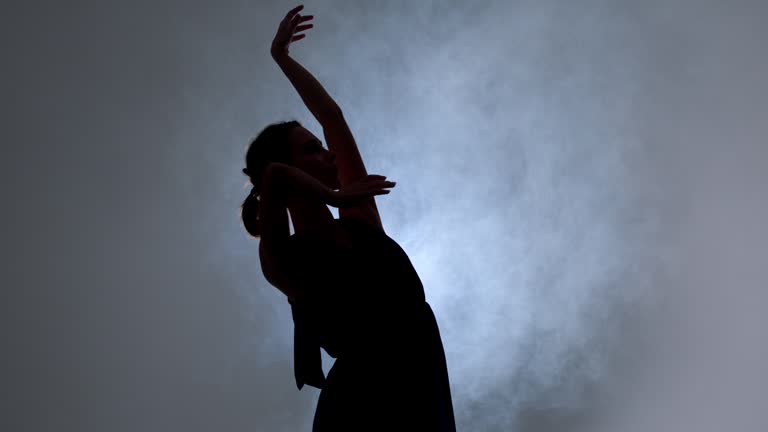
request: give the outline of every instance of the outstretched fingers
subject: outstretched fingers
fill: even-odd
[[[303,5],[299,5],[290,10],[286,15],[284,19],[284,20],[288,21],[287,20],[293,19],[294,15],[304,7]]]
[[[313,24],[302,25],[298,25],[311,20],[314,17],[311,15],[305,16],[297,15],[297,17],[292,20],[290,28],[294,31],[300,31],[303,29],[310,28]]]
[[[291,39],[291,43],[302,39],[307,35],[303,34],[297,34],[297,33],[313,28],[313,24],[298,25],[299,23],[309,21],[314,17],[312,15],[304,16],[297,15],[293,20],[291,33],[295,35]]]

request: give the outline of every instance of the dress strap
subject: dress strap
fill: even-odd
[[[320,344],[312,329],[307,312],[306,305],[301,302],[290,302],[294,324],[294,375],[298,389],[301,390],[304,384],[312,386],[319,389],[323,388],[326,379],[322,367],[322,357]]]

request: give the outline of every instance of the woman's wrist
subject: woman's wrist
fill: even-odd
[[[278,47],[272,47],[270,53],[270,54],[274,61],[278,62],[282,60],[287,57],[288,57],[289,54],[285,52],[285,50]]]

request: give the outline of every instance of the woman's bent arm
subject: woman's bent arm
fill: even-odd
[[[300,295],[298,286],[295,282],[295,271],[291,267],[291,259],[289,255],[289,245],[290,235],[287,211],[290,197],[297,197],[302,200],[316,200],[324,204],[330,204],[334,202],[333,196],[334,191],[315,178],[300,169],[286,164],[273,162],[266,168],[262,181],[262,187],[259,210],[259,219],[261,238],[259,249],[262,268],[265,278],[292,299]]]
[[[290,235],[286,201],[287,195],[280,181],[278,172],[270,165],[265,171],[262,182],[262,188],[259,203],[259,222],[261,234],[260,236],[259,253],[262,271],[267,281],[282,291],[291,301],[298,297],[298,288],[293,281],[292,273],[289,269],[289,255],[288,246]]]

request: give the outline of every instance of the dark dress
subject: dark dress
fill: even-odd
[[[306,234],[291,236],[291,248],[298,278],[306,297],[291,304],[294,323],[294,367],[296,382],[299,389],[305,384],[321,389],[313,424],[313,432],[357,430],[364,431],[456,431],[445,356],[437,323],[430,305],[426,302],[422,284],[407,255],[396,242],[380,230],[353,219],[334,219],[348,235],[352,244],[352,249]],[[320,347],[336,359],[326,378],[322,369]]]

